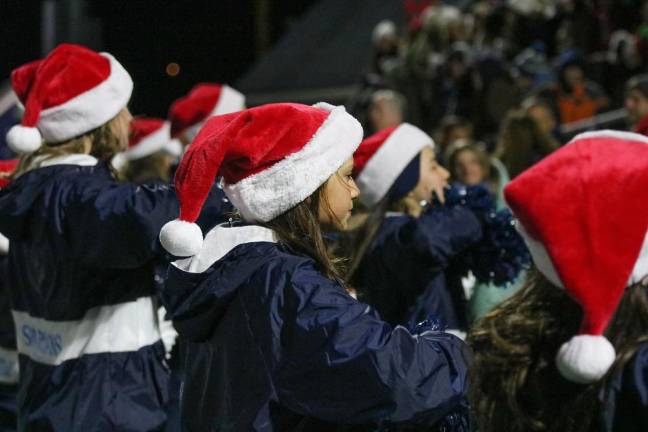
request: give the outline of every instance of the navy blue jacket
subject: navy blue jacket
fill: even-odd
[[[8,261],[5,255],[0,254],[0,432],[16,430],[16,400],[18,377],[18,361],[16,347],[15,329],[11,313],[11,308],[7,282]]]
[[[372,308],[353,299],[340,284],[323,276],[312,259],[294,254],[284,246],[254,235],[237,235],[244,229],[271,231],[258,227],[216,227],[207,237],[201,253],[188,264],[181,262],[176,265],[185,268],[200,260],[198,268],[182,270],[174,265],[170,266],[164,293],[165,304],[181,337],[193,342],[188,346],[186,382],[183,389],[182,420],[186,431],[277,431],[316,430],[324,424],[355,424],[408,421],[429,426],[465,407],[461,405],[467,390],[468,347],[456,337],[439,331],[429,331],[415,336],[402,327],[393,328],[382,320]],[[447,430],[466,430],[466,422],[455,421],[465,427]]]
[[[66,163],[30,170],[0,192],[0,229],[10,240],[8,283],[16,325],[21,375],[18,402],[20,428],[42,431],[140,431],[159,430],[165,423],[164,405],[168,386],[168,369],[164,362],[153,302],[153,259],[158,246],[157,236],[162,225],[178,215],[178,205],[173,188],[165,185],[139,186],[116,182],[106,165],[82,166]],[[88,157],[72,156],[87,164]]]
[[[602,395],[606,400],[602,416],[602,425],[601,430],[607,432],[639,432],[648,430],[648,343],[643,343],[638,348],[634,356],[625,366],[622,371],[613,376],[608,386],[609,395]]]
[[[431,316],[439,320],[449,329],[461,329],[462,317],[457,313],[456,302],[447,286],[444,272],[453,258],[479,240],[482,234],[480,222],[470,210],[460,206],[451,208],[439,206],[430,209],[418,218],[402,214],[389,215],[385,218],[368,247],[354,280],[363,298],[377,309],[382,317],[392,325],[405,324],[410,328]]]

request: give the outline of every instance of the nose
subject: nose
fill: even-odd
[[[350,186],[351,198],[354,199],[358,197],[360,193],[359,189],[356,183],[355,184],[355,180],[351,179],[350,182]]]

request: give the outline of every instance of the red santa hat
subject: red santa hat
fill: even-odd
[[[10,177],[14,170],[17,168],[19,161],[18,159],[13,159],[9,160],[0,160],[0,188],[7,186],[11,182]]]
[[[117,168],[121,167],[125,161],[132,161],[144,158],[160,151],[164,151],[172,156],[179,157],[182,152],[182,146],[179,141],[171,139],[170,132],[170,123],[164,119],[145,117],[136,117],[130,124],[129,148],[115,157],[112,164]]]
[[[354,175],[361,192],[360,198],[365,205],[371,207],[377,204],[388,192],[391,187],[408,164],[426,147],[434,148],[434,143],[431,137],[417,127],[407,123],[398,126],[385,129],[365,139],[354,154]]]
[[[108,53],[97,53],[79,45],[63,44],[57,47],[44,59],[32,62],[15,69],[11,76],[12,88],[25,108],[21,125],[17,125],[11,128],[7,135],[8,146],[15,152],[21,154],[37,151],[43,140],[54,143],[65,141],[88,132],[106,123],[116,116],[127,104],[132,93],[133,83],[130,76],[119,63]]]
[[[10,176],[18,165],[19,159],[13,159],[11,160],[0,160],[0,189],[8,185],[11,181]],[[0,233],[0,255],[4,255],[8,253],[9,247],[9,241],[7,237]]]
[[[217,175],[222,175],[224,192],[246,221],[270,221],[306,199],[322,185],[353,153],[362,139],[362,126],[341,106],[336,107],[322,103],[311,106],[288,103],[266,105],[212,118],[205,124],[184,156],[176,172],[175,185],[180,204],[180,218],[165,224],[160,233],[161,244],[172,254],[181,257],[193,256],[202,247],[202,233],[195,223]]]
[[[570,143],[517,177],[505,188],[505,198],[519,222],[518,227],[528,245],[536,266],[543,275],[555,285],[564,288],[583,309],[583,320],[578,334],[561,346],[556,357],[557,368],[564,377],[577,383],[592,383],[603,377],[615,360],[615,349],[603,334],[617,307],[626,287],[643,279],[648,272],[648,138],[634,133],[611,131],[601,131],[578,135]]]
[[[171,135],[175,138],[184,132],[189,140],[193,140],[200,128],[209,117],[226,114],[239,111],[245,108],[245,97],[238,91],[226,85],[211,83],[202,83],[195,86],[188,95],[177,100],[171,105],[169,112],[169,119],[171,122]]]

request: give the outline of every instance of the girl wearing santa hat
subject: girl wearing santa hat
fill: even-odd
[[[182,144],[177,140],[173,140],[170,135],[170,123],[162,119],[146,117],[136,117],[130,124],[130,128],[128,149],[120,153],[113,158],[112,163],[120,172],[120,176],[129,181],[136,183],[147,183],[153,181],[170,182],[172,165],[178,161],[182,153]]]
[[[245,109],[245,95],[225,84],[213,83],[201,83],[194,86],[188,94],[176,100],[170,107],[168,117],[171,124],[171,136],[181,142],[185,146],[190,144],[209,117],[231,113]]]
[[[199,132],[179,166],[175,184],[180,201],[180,217],[162,228],[159,239],[172,255],[188,257],[170,265],[164,291],[165,304],[181,337],[190,341],[183,397],[183,428],[193,431],[217,430],[250,431],[335,430],[335,425],[401,422],[407,421],[429,426],[442,422],[446,430],[468,430],[463,403],[469,356],[461,339],[430,328],[418,335],[385,323],[371,307],[358,302],[347,293],[336,261],[327,252],[321,231],[345,228],[358,190],[352,178],[353,153],[362,139],[362,126],[342,108],[320,103],[314,107],[288,103],[266,105],[210,119]],[[222,175],[224,191],[241,214],[242,222],[219,225],[203,237],[194,223],[217,174]]]
[[[446,279],[446,273],[460,274],[471,268],[481,280],[512,278],[511,272],[498,270],[498,266],[509,263],[518,250],[496,241],[501,232],[513,231],[505,214],[496,212],[494,202],[485,188],[479,187],[447,188],[449,174],[436,160],[432,138],[415,126],[404,123],[375,134],[364,140],[355,153],[355,175],[361,192],[360,199],[369,211],[366,221],[352,233],[354,254],[350,268],[351,282],[371,305],[375,305],[385,319],[393,324],[406,324],[411,328],[429,318],[437,319],[450,330],[466,330],[466,316],[462,288],[459,281],[451,283]],[[461,269],[455,262],[462,258]]]
[[[614,131],[584,133],[515,179],[505,188],[505,197],[518,221],[518,229],[529,246],[535,266],[521,291],[486,315],[473,330],[469,338],[476,352],[472,390],[473,406],[478,429],[482,432],[543,430],[554,431],[648,431],[648,235],[648,139],[638,134]]]
[[[57,47],[45,58],[14,69],[11,85],[25,107],[22,124],[9,130],[7,138],[12,150],[24,154],[11,184],[0,192],[0,231],[10,239],[8,284],[16,330],[21,372],[18,401],[18,425],[21,430],[60,431],[126,430],[149,431],[162,429],[166,419],[163,407],[167,394],[168,373],[153,298],[152,261],[156,254],[156,232],[177,213],[178,205],[173,188],[159,185],[151,186],[117,182],[108,161],[127,146],[130,115],[127,106],[134,85],[130,76],[115,58],[106,53],[97,53],[81,46],[64,44]]]

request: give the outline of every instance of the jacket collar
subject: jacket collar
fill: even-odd
[[[61,165],[88,166],[96,166],[99,160],[90,155],[84,154],[69,154],[50,158],[44,157],[43,156],[35,158],[30,166],[29,171],[40,168]]]
[[[267,228],[256,225],[249,225],[231,226],[228,222],[214,227],[207,235],[204,240],[202,248],[198,253],[192,257],[180,260],[173,263],[173,265],[184,271],[192,273],[201,273],[208,269],[212,264],[220,259],[237,246],[245,243],[262,242],[269,242],[276,243],[277,239],[273,231]]]

